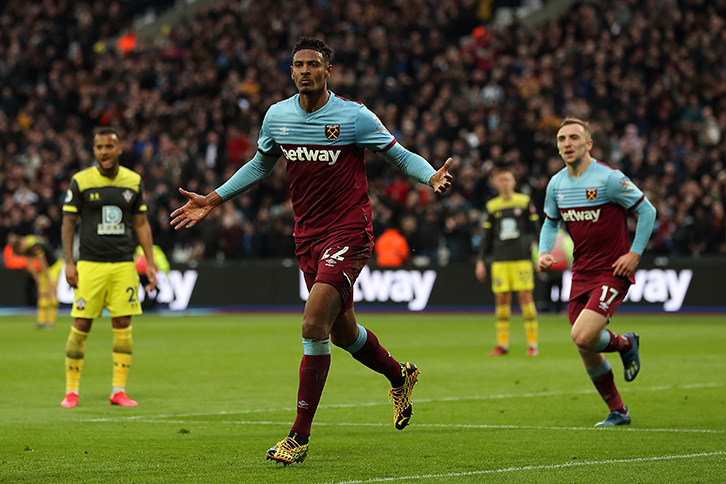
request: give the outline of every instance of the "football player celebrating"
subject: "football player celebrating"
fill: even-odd
[[[278,159],[285,157],[295,221],[296,256],[310,293],[305,306],[302,327],[303,355],[300,367],[297,401],[297,417],[288,436],[267,451],[267,458],[288,465],[306,459],[312,420],[319,402],[330,366],[330,342],[350,352],[354,358],[369,368],[385,376],[391,383],[389,397],[394,403],[394,426],[399,430],[407,427],[412,411],[411,395],[419,373],[415,364],[397,362],[380,343],[373,332],[357,323],[353,307],[353,284],[370,257],[373,246],[371,203],[368,193],[365,164],[365,148],[378,152],[414,179],[433,188],[436,194],[444,193],[451,185],[450,158],[437,172],[426,160],[402,147],[374,114],[362,104],[339,97],[327,89],[327,81],[333,73],[331,62],[332,51],[323,41],[303,36],[292,49],[291,74],[299,93],[270,107],[263,121],[256,155],[219,188],[205,196],[179,189],[190,200],[171,214],[171,224],[177,229],[194,226],[215,207],[241,193],[271,173]]]

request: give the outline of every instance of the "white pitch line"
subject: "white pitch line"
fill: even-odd
[[[675,429],[619,427],[617,430],[613,428],[579,427],[549,426],[503,425],[471,424],[422,424],[416,423],[416,428],[436,428],[489,429],[545,430],[590,431],[616,431],[680,433],[722,433],[726,432],[722,430],[702,429]],[[158,424],[190,424],[199,423],[221,425],[257,425],[288,426],[292,425],[293,421],[243,421],[239,420],[223,421],[198,421],[143,418],[135,420],[135,422]],[[315,422],[315,426],[337,426],[360,427],[389,427],[391,424],[377,423],[343,422],[328,423],[322,422]]]
[[[365,484],[381,482],[391,482],[409,480],[433,479],[503,473],[508,472],[539,470],[549,470],[580,466],[589,466],[659,461],[678,459],[689,459],[701,457],[706,457],[726,455],[726,452],[720,451],[718,452],[702,453],[679,455],[625,459],[615,459],[599,461],[570,462],[559,464],[536,466],[511,467],[507,468],[465,472],[460,472],[440,474],[429,474],[382,478],[377,478],[362,480],[352,480],[321,483],[322,484]]]
[[[413,401],[419,403],[427,403],[490,400],[521,398],[531,398],[570,395],[597,394],[595,389],[575,391],[559,391],[528,393],[515,393],[453,397],[446,397],[434,399],[425,399],[417,398]],[[124,420],[133,420],[155,418],[173,418],[203,416],[236,415],[255,413],[285,412],[294,411],[296,407],[284,407],[282,408],[254,409],[229,411],[158,415],[153,417],[145,416],[132,416],[90,419],[81,420],[87,422],[98,422]],[[703,383],[678,386],[674,385],[668,385],[638,388],[637,391],[659,391],[675,389],[690,389],[722,387],[724,383]],[[319,405],[318,409],[353,408],[371,406],[391,405],[388,401],[378,401],[360,403]],[[618,389],[622,393],[629,392],[629,388]]]

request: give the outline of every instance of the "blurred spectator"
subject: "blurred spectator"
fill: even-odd
[[[428,206],[425,210],[418,218],[417,223],[417,229],[414,236],[414,241],[410,244],[417,248],[418,255],[428,258],[432,264],[437,264],[441,263],[439,256],[443,234],[443,223],[441,211],[437,206]]]
[[[377,264],[383,267],[397,267],[401,266],[408,261],[410,254],[408,242],[398,229],[393,228],[389,228],[384,231],[382,235],[375,240],[374,250]]]
[[[721,139],[721,129],[713,113],[713,109],[709,106],[704,106],[702,119],[698,133],[698,139],[701,146],[710,147],[718,145]]]
[[[227,150],[226,155],[228,164],[232,165],[236,170],[249,160],[252,156],[253,145],[247,137],[239,131],[235,125],[230,125],[227,134]]]
[[[643,160],[643,153],[646,143],[646,139],[640,136],[639,137],[638,128],[635,124],[628,124],[625,128],[625,135],[620,139],[619,146],[620,151],[623,156],[627,156],[633,160]]]
[[[446,217],[444,224],[444,233],[447,243],[447,247],[449,251],[449,263],[455,264],[470,260],[474,254],[472,243],[473,236],[478,228],[478,224],[476,220],[473,221],[467,217],[467,212],[462,209]]]
[[[711,207],[711,216],[712,236],[709,242],[709,252],[715,253],[721,255],[726,255],[726,216],[723,203],[720,201],[716,201]]]

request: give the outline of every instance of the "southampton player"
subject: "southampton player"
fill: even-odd
[[[63,205],[62,241],[66,260],[66,280],[74,290],[74,301],[71,313],[74,321],[66,346],[66,396],[61,403],[61,407],[77,407],[79,383],[84,359],[86,342],[94,318],[100,317],[105,306],[111,315],[113,331],[113,377],[110,401],[111,405],[134,406],[138,404],[126,395],[125,388],[132,355],[131,317],[142,313],[139,297],[139,277],[133,259],[137,239],[145,254],[147,261],[148,290],[155,288],[156,272],[152,249],[152,234],[147,218],[143,183],[139,174],[119,165],[119,157],[122,151],[117,132],[109,128],[103,128],[94,137],[93,151],[98,164],[77,173],[73,177]],[[80,251],[78,263],[73,262],[73,247],[76,222],[80,216]]]
[[[526,356],[538,356],[537,338],[538,330],[537,313],[533,297],[534,281],[531,246],[539,232],[539,217],[528,195],[515,192],[516,179],[512,168],[498,168],[493,175],[493,183],[499,195],[487,202],[483,222],[483,234],[474,275],[482,282],[486,281],[486,258],[491,260],[492,290],[495,296],[495,309],[497,345],[488,356],[506,355],[509,351],[509,335],[512,292],[516,292],[523,317],[528,346]]]
[[[574,118],[566,118],[560,125],[557,135],[557,147],[567,166],[551,178],[547,187],[544,211],[546,217],[540,234],[538,270],[546,273],[556,261],[549,253],[555,244],[559,222],[564,221],[574,243],[571,292],[568,308],[569,319],[572,326],[571,336],[581,356],[588,374],[611,412],[606,419],[595,426],[610,426],[630,424],[631,418],[616,388],[610,364],[602,353],[607,352],[619,352],[623,363],[625,381],[633,381],[640,370],[639,347],[639,335],[631,332],[622,336],[605,329],[617,307],[621,304],[634,280],[634,273],[652,231],[656,213],[653,206],[642,193],[623,173],[593,159],[589,154],[593,144],[587,122]],[[639,214],[634,240],[630,243],[626,218],[628,209]]]
[[[281,155],[286,159],[295,223],[296,256],[310,293],[304,311],[302,331],[304,353],[300,364],[296,419],[288,436],[267,451],[266,458],[286,464],[303,461],[307,455],[311,424],[323,390],[330,364],[330,342],[350,352],[356,360],[387,378],[391,384],[389,395],[394,404],[394,424],[397,429],[406,428],[412,413],[411,395],[419,370],[411,363],[399,363],[381,346],[373,332],[357,324],[353,307],[353,284],[370,257],[373,245],[371,203],[368,194],[365,163],[365,148],[379,153],[417,181],[430,185],[436,193],[443,193],[450,187],[452,178],[448,171],[451,158],[436,172],[425,159],[402,147],[372,112],[363,105],[339,97],[327,90],[327,79],[332,75],[331,50],[323,41],[303,36],[292,50],[291,75],[300,94],[272,106],[264,118],[259,138],[257,154],[222,186],[205,196],[179,189],[190,200],[171,214],[174,228],[192,227],[215,207],[246,190],[270,174]]]
[[[53,329],[56,320],[59,303],[56,296],[57,284],[63,265],[63,260],[56,257],[54,248],[43,237],[35,235],[19,236],[15,234],[9,234],[8,241],[16,255],[26,257],[26,269],[32,276],[36,284],[37,294],[37,329]]]

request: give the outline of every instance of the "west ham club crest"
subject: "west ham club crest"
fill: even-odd
[[[325,133],[326,137],[330,140],[334,140],[338,138],[340,134],[340,125],[336,124],[334,125],[326,125],[325,128]]]
[[[589,188],[591,189],[586,189],[586,196],[588,201],[594,201],[597,197],[597,188]]]

